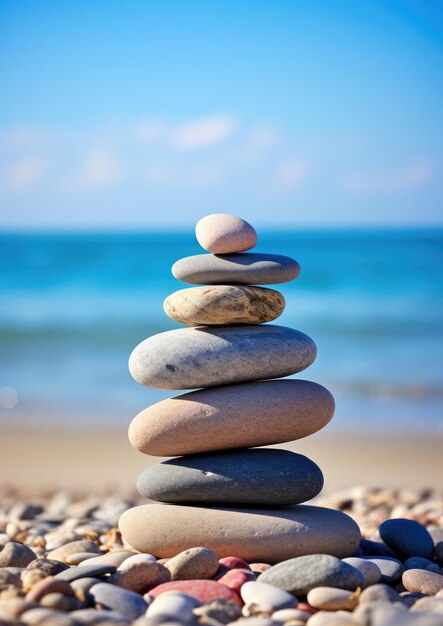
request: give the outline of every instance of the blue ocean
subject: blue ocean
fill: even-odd
[[[126,423],[142,408],[174,393],[140,387],[129,375],[127,361],[132,348],[145,337],[180,326],[164,315],[162,302],[169,293],[187,287],[173,278],[169,268],[180,257],[202,253],[191,230],[187,232],[145,232],[125,234],[0,234],[0,418],[4,424],[30,422],[55,424],[78,423]],[[302,266],[301,276],[294,282],[276,286],[286,296],[286,310],[276,323],[296,328],[310,335],[318,345],[317,362],[297,376],[317,381],[330,388],[337,401],[336,415],[329,429],[381,429],[394,432],[443,431],[442,405],[443,395],[443,231],[306,231],[262,232],[256,251],[271,252],[295,257]]]

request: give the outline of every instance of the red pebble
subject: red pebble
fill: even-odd
[[[207,603],[217,599],[222,599],[231,601],[241,605],[243,604],[237,593],[225,585],[213,580],[200,579],[195,580],[187,580],[166,582],[159,585],[149,591],[149,596],[156,597],[162,593],[169,591],[181,591],[186,593],[204,603]]]
[[[239,558],[234,556],[226,557],[219,560],[220,566],[224,566],[228,569],[246,569],[250,570],[251,569],[248,563],[243,560]]]
[[[313,614],[314,614],[319,611],[306,602],[298,602],[297,607],[298,611],[299,610]]]
[[[243,584],[249,581],[256,581],[256,576],[252,571],[243,569],[231,569],[219,579],[218,578],[218,583],[223,584],[230,588],[239,593],[241,588]]]

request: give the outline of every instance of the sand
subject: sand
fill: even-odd
[[[84,489],[91,491],[107,488],[111,489],[132,490],[139,474],[150,465],[163,459],[141,454],[133,449],[127,440],[127,424],[119,426],[53,426],[18,421],[14,424],[3,425],[0,440],[0,454],[2,473],[1,483],[31,489],[50,487]],[[380,486],[387,488],[424,488],[441,489],[443,471],[442,436],[392,434],[357,431],[350,432],[326,429],[303,440],[276,446],[305,454],[311,458],[322,468],[325,478],[324,493],[353,485]]]

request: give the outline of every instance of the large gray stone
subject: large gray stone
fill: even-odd
[[[153,388],[170,389],[189,389],[288,376],[306,368],[316,359],[316,344],[306,335],[293,329],[275,325],[245,325],[243,326],[221,326],[178,329],[157,334],[141,342],[133,351],[129,360],[129,368],[132,376],[139,383]]]
[[[142,453],[159,456],[175,456],[236,448],[243,448],[281,443],[306,437],[318,431],[328,423],[334,413],[334,400],[328,390],[316,383],[303,380],[288,379],[245,383],[195,391],[161,401],[145,409],[134,418],[129,428],[129,439],[132,445]]]
[[[300,273],[300,266],[294,259],[281,255],[257,253],[233,253],[235,254],[214,255],[210,254],[196,255],[180,259],[172,266],[172,273],[176,279],[189,283],[197,284],[276,284],[291,281],[297,278]]]
[[[323,478],[320,468],[307,457],[289,451],[277,449],[256,448],[243,450],[191,455],[166,461],[145,470],[138,479],[137,487],[141,495],[152,500],[164,502],[252,505],[276,506],[301,503],[313,498],[322,490]]]
[[[139,552],[147,552],[161,558],[169,558],[192,546],[204,546],[212,550],[221,558],[234,555],[248,562],[274,563],[304,554],[323,553],[344,557],[354,553],[360,541],[360,532],[356,523],[344,513],[330,509],[306,505],[262,509],[248,508],[200,507],[165,504],[147,504],[127,510],[119,519],[119,527],[126,542]],[[339,562],[342,570],[355,572],[354,577],[362,586],[364,580],[362,574],[347,564]],[[266,579],[261,582],[275,583]]]

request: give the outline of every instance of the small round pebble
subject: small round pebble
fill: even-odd
[[[378,583],[381,579],[382,574],[379,567],[373,562],[363,558],[357,557],[350,557],[342,559],[342,561],[354,567],[362,573],[364,577],[364,588],[374,584]]]
[[[218,580],[219,584],[223,584],[232,589],[238,593],[244,584],[251,581],[256,581],[256,576],[251,570],[247,569],[234,569],[230,570],[220,578]]]
[[[31,562],[37,558],[37,555],[27,546],[23,544],[15,542],[7,542],[0,551],[0,567],[6,567],[10,566],[17,567],[27,567]]]
[[[195,232],[197,240],[202,247],[209,252],[220,254],[242,252],[253,248],[257,242],[257,234],[254,228],[242,218],[230,214],[220,213],[207,215],[199,220],[196,225]]]
[[[397,591],[392,587],[383,583],[376,584],[362,591],[359,598],[359,604],[373,603],[377,602],[400,603],[405,603],[405,602]]]
[[[125,561],[111,577],[109,582],[129,590],[143,595],[151,589],[163,583],[170,581],[171,577],[170,572],[165,566],[158,563],[141,559],[136,561],[131,557]]]
[[[398,556],[401,560],[405,560],[411,557],[420,557],[433,560],[434,544],[431,536],[424,526],[414,520],[400,518],[387,520],[380,525],[379,530],[380,535],[383,540]]]
[[[184,581],[175,581],[164,583],[150,590],[149,595],[155,597],[167,591],[182,591],[202,602],[207,602],[218,599],[222,599],[229,600],[233,602],[240,603],[238,595],[230,588],[216,581],[210,580],[186,580]]]
[[[378,566],[379,570],[380,568],[381,576],[380,581],[383,583],[393,583],[400,579],[404,571],[404,567],[401,562],[394,558],[388,557],[363,557]]]
[[[357,624],[357,623],[351,616],[348,612],[337,612],[337,613],[326,611],[319,611],[310,618],[308,622],[308,626],[357,626]],[[360,626],[359,622],[358,626]]]
[[[95,542],[88,540],[77,540],[61,545],[60,547],[50,551],[47,556],[48,558],[53,559],[64,562],[66,562],[66,557],[72,554],[82,552],[94,553],[100,555],[101,553],[99,547]]]
[[[166,566],[171,575],[171,580],[210,579],[216,574],[219,568],[219,560],[217,555],[210,549],[203,547],[195,547],[181,552],[167,562]]]
[[[410,610],[416,612],[433,612],[443,614],[443,599],[432,596],[425,596],[416,600],[412,606]]]
[[[105,582],[101,582],[91,587],[90,594],[94,599],[96,606],[104,609],[113,610],[133,620],[136,619],[146,612],[148,605],[144,598],[138,594]]]
[[[280,609],[293,608],[297,607],[297,600],[295,596],[275,586],[265,583],[252,581],[244,583],[240,590],[241,597],[247,606],[253,604],[264,611],[274,612]]]
[[[146,614],[148,618],[156,617],[157,618],[161,617],[162,621],[170,620],[172,621],[177,620],[187,624],[192,622],[196,619],[193,613],[194,609],[200,606],[200,602],[195,598],[183,592],[177,591],[172,591],[161,594],[157,597],[148,608]]]
[[[52,593],[61,593],[65,595],[75,595],[68,581],[60,580],[54,577],[48,576],[36,583],[28,592],[26,596],[26,601],[37,602],[47,594]]]
[[[412,569],[405,571],[402,577],[402,582],[405,588],[409,591],[416,591],[430,595],[434,595],[443,589],[443,575],[421,569]]]
[[[325,554],[316,554],[297,557],[278,563],[259,576],[259,582],[265,582],[279,587],[296,595],[306,595],[312,588],[320,586],[327,586],[353,590],[364,585],[364,577],[357,569],[333,556]]]
[[[307,600],[310,605],[319,610],[332,611],[344,610],[351,611],[357,606],[359,597],[359,592],[351,592],[347,590],[334,588],[335,587],[321,587],[321,586],[310,590],[307,595]]]

